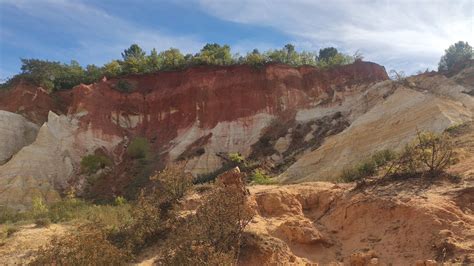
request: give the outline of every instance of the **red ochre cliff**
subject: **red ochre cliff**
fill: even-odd
[[[214,128],[219,122],[230,121],[260,113],[277,115],[285,111],[308,107],[319,101],[329,100],[334,103],[341,100],[334,96],[336,91],[350,90],[351,86],[376,82],[388,79],[385,69],[377,64],[361,62],[328,70],[321,70],[311,67],[293,68],[282,65],[271,65],[260,68],[245,66],[215,67],[197,67],[182,71],[162,72],[154,74],[131,76],[124,78],[135,90],[131,93],[123,93],[113,89],[118,81],[114,79],[93,84],[76,86],[71,92],[61,94],[62,97],[71,97],[71,103],[67,111],[68,115],[84,113],[80,120],[83,127],[91,127],[107,134],[122,135],[143,135],[151,139],[156,139],[156,146],[164,145],[177,136],[179,130],[189,127],[196,122],[202,128]]]
[[[186,167],[195,174],[210,172],[219,168],[222,163],[216,153],[240,152],[246,156],[252,154],[251,146],[258,141],[264,129],[273,121],[283,117],[294,116],[298,110],[316,107],[329,109],[344,102],[346,96],[358,94],[371,84],[388,79],[385,67],[369,62],[357,62],[353,64],[326,69],[308,67],[294,68],[286,65],[272,64],[260,67],[242,65],[221,67],[215,66],[199,66],[180,71],[161,72],[143,75],[133,75],[101,81],[88,85],[81,84],[70,90],[48,94],[42,89],[21,82],[0,96],[0,109],[18,113],[39,124],[47,120],[49,110],[68,118],[63,121],[60,117],[55,119],[62,122],[48,123],[48,128],[57,143],[62,143],[61,153],[71,156],[67,160],[56,158],[69,163],[63,171],[41,177],[30,176],[34,180],[55,176],[68,182],[80,173],[80,158],[99,149],[111,156],[116,166],[109,179],[105,177],[103,186],[115,191],[130,183],[131,176],[124,149],[133,138],[142,136],[148,139],[154,153],[161,155],[153,170],[159,169],[159,164],[176,159],[200,144],[204,154],[192,155]],[[16,167],[20,162],[11,162],[0,170],[0,174],[13,178],[19,174]],[[72,132],[61,135],[56,132],[66,132],[53,127],[62,126],[70,122],[67,130]],[[117,89],[124,83],[132,92],[123,92]],[[37,162],[42,165],[55,162]]]

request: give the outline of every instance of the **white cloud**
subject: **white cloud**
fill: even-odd
[[[360,49],[367,59],[386,65],[388,69],[394,68],[404,70],[410,73],[425,67],[435,68],[440,57],[448,46],[456,41],[463,40],[474,44],[474,0],[446,1],[428,0],[408,1],[325,1],[303,0],[284,1],[280,0],[246,0],[234,1],[212,0],[198,0],[201,8],[210,14],[224,20],[247,24],[268,26],[284,32],[294,38],[294,43],[307,49],[318,49],[325,46],[334,45],[346,52],[351,53]]]
[[[12,32],[5,28],[3,34],[16,34],[5,40],[18,47],[34,51],[35,54],[46,54],[59,58],[68,58],[75,59],[82,63],[88,63],[102,64],[109,60],[119,57],[121,52],[131,44],[136,43],[149,52],[153,48],[162,50],[174,47],[186,52],[196,51],[204,44],[194,35],[172,35],[164,33],[156,29],[151,29],[112,15],[101,9],[82,1],[52,0],[33,1],[21,0],[0,0],[0,4],[13,6],[26,16],[47,26],[51,25],[64,29],[66,36],[70,36],[77,41],[73,48],[69,47],[59,48],[41,44],[30,37],[20,32]],[[49,36],[53,39],[57,36]]]

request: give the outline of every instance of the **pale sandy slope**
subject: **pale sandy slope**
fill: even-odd
[[[441,75],[419,76],[410,78],[404,83],[398,84],[388,83],[384,86],[395,86],[397,90],[385,100],[381,101],[366,113],[356,118],[349,128],[339,134],[327,139],[321,147],[304,155],[278,178],[283,183],[293,183],[320,180],[332,180],[339,176],[342,170],[359,162],[377,151],[384,149],[399,149],[416,136],[416,130],[440,132],[450,126],[473,120],[474,114],[474,97],[463,92],[469,89]],[[469,73],[474,76],[474,67]]]

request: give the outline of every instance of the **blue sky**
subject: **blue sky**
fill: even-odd
[[[321,47],[334,46],[350,55],[359,49],[366,59],[386,66],[387,70],[394,69],[410,73],[428,68],[434,69],[445,48],[461,39],[474,45],[474,0],[439,1],[435,0],[390,1],[360,0],[356,1],[276,0],[193,0],[169,1],[137,0],[133,1],[111,0],[0,0],[0,80],[20,71],[20,58],[38,58],[68,62],[72,59],[77,60],[83,65],[92,64],[101,65],[113,59],[120,58],[120,53],[132,43],[137,43],[148,51],[154,47],[161,51],[174,46],[186,53],[195,53],[207,42],[231,45],[233,52],[244,53],[255,48],[262,50],[281,47],[287,43],[294,43],[299,50],[318,51]]]

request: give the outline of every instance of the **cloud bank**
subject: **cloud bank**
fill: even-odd
[[[418,70],[429,68],[436,68],[440,57],[445,49],[455,42],[462,40],[474,44],[474,1],[470,0],[450,1],[425,0],[421,1],[368,1],[344,1],[340,0],[326,1],[302,0],[242,0],[238,1],[206,0],[199,0],[200,7],[207,12],[222,19],[240,23],[271,26],[284,32],[293,37],[295,45],[307,49],[318,49],[322,47],[333,45],[348,53],[352,53],[359,49],[364,55],[366,59],[383,64],[389,69],[394,68],[412,73]]]

